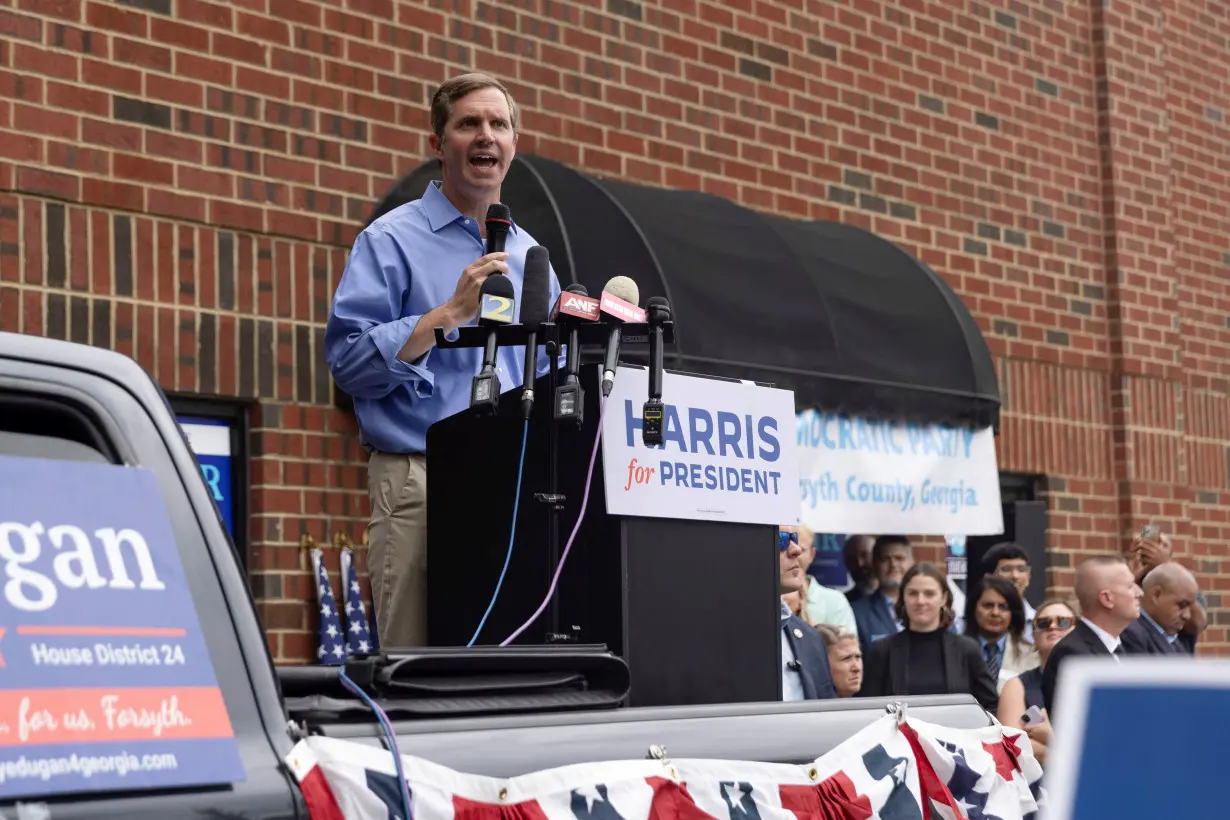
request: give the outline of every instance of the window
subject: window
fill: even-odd
[[[105,463],[118,462],[102,434],[85,411],[68,401],[11,391],[0,391],[0,455]]]

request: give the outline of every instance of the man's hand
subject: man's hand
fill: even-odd
[[[1156,567],[1171,560],[1173,552],[1169,535],[1161,534],[1155,539],[1148,539],[1137,536],[1133,541],[1129,554],[1129,564],[1138,582],[1142,580],[1147,573]]]
[[[435,328],[442,328],[447,334],[473,320],[478,314],[480,288],[487,277],[494,273],[508,275],[507,252],[498,252],[482,256],[463,270],[452,297],[446,302],[423,315],[415,327],[411,336],[398,355],[399,359],[410,364],[417,361],[435,345]]]
[[[478,315],[480,290],[484,281],[493,273],[510,274],[506,261],[508,254],[504,252],[495,252],[481,257],[464,269],[458,282],[453,295],[447,304],[449,310],[458,325],[465,325]]]

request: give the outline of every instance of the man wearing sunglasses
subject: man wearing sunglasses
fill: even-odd
[[[784,601],[779,601],[781,608],[781,623],[780,628],[782,659],[783,700],[826,699],[837,697],[828,660],[827,648],[818,632],[791,611]],[[797,527],[784,526],[779,529],[779,587],[782,595],[802,590],[804,579],[800,560],[803,550],[799,542]]]

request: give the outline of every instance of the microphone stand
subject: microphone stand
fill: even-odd
[[[548,481],[548,518],[547,525],[548,573],[544,580],[544,588],[549,587],[554,569],[558,564],[561,556],[560,533],[560,516],[566,507],[559,495],[559,425],[554,422],[554,398],[557,385],[557,364],[562,326],[556,323],[546,346],[551,363],[549,370],[547,400],[542,403],[546,409],[545,414],[549,426],[548,457],[549,470]],[[549,625],[548,636],[561,634],[559,594],[552,596],[548,609]]]

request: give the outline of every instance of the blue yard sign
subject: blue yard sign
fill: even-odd
[[[844,561],[844,543],[846,536],[832,533],[817,533],[815,541],[815,556],[809,570],[810,574],[823,586],[842,588],[848,586],[848,574]]]
[[[218,506],[229,534],[235,539],[234,524],[234,456],[231,449],[231,431],[230,422],[213,419],[188,416],[179,416],[178,420],[201,469],[202,474],[211,495]]]
[[[1077,657],[1066,659],[1059,677],[1056,699],[1055,745],[1050,749],[1046,770],[1049,803],[1045,820],[1085,820],[1089,818],[1113,818],[1117,820],[1153,820],[1157,818],[1205,818],[1226,817],[1224,732],[1226,715],[1230,708],[1230,662],[1161,656],[1128,656],[1118,663],[1112,658]]]
[[[206,646],[157,478],[147,469],[123,466],[0,456],[0,569],[4,574],[0,595],[0,801],[39,795],[231,783],[245,779],[231,721]]]

